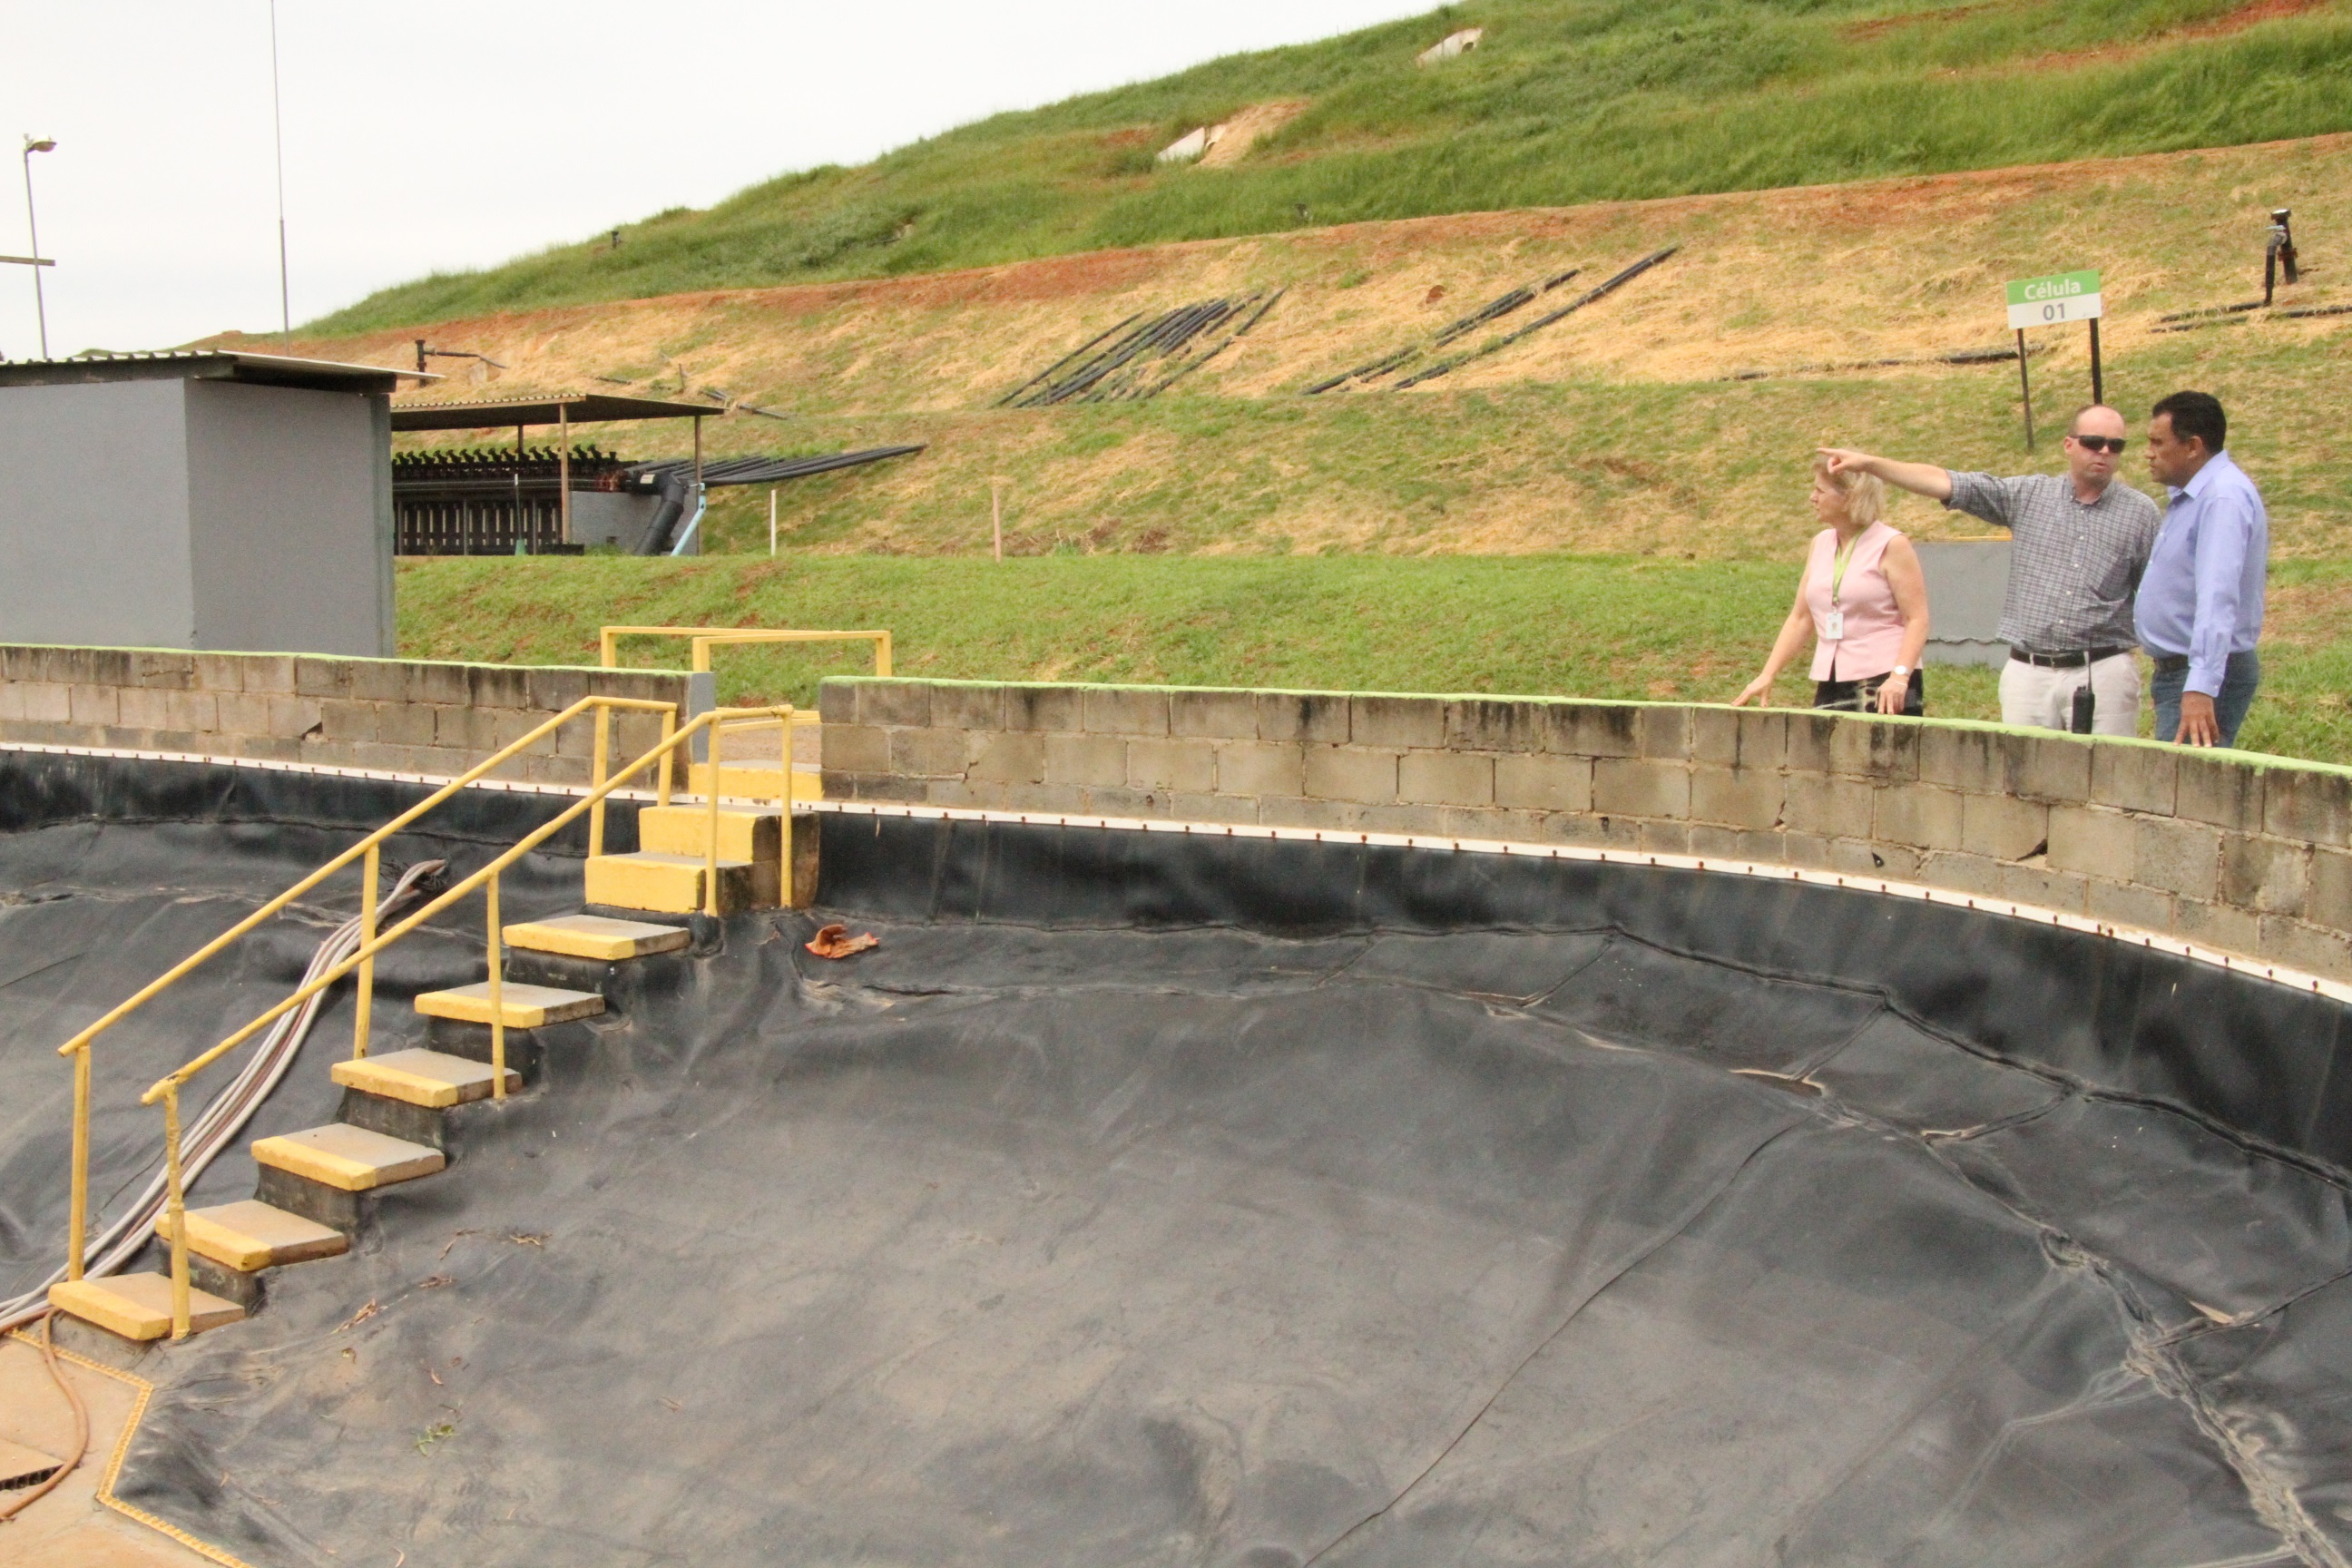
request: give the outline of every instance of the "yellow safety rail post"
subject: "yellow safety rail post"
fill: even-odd
[[[712,725],[709,740],[709,771],[707,794],[707,825],[705,896],[705,914],[715,919],[719,911],[718,879],[718,854],[723,725]]]
[[[765,708],[712,710],[677,728],[674,710],[663,741],[488,863],[373,939],[225,1038],[153,1084],[142,1097],[141,1104],[165,1102],[169,1213],[175,1216],[184,1213],[176,1098],[180,1088],[237,1046],[480,887],[489,887],[494,900],[496,879],[510,866],[649,766],[659,765],[666,775],[676,751],[707,728],[712,732],[715,751],[720,727],[750,720],[789,724],[793,710],[789,705]],[[173,1222],[173,1338],[185,1338],[190,1329],[184,1227],[176,1217]],[[497,1018],[498,968],[491,970],[493,1018]],[[502,1035],[494,1022],[493,1055],[502,1049]],[[492,943],[500,941],[492,914]],[[502,1063],[494,1061],[494,1069],[503,1080]]]
[[[370,1042],[373,974],[373,959],[360,968],[355,1007],[353,1058],[365,1058]],[[374,935],[379,895],[380,844],[368,847],[364,861],[362,902],[361,911],[362,944]]]
[[[506,1097],[505,1067],[505,1027],[502,1007],[503,965],[499,903],[500,878],[494,872],[488,879],[486,890],[487,921],[487,983],[492,1041],[493,1098],[500,1100]]]
[[[388,838],[583,711],[614,710],[656,711],[665,716],[665,740],[675,732],[677,713],[674,705],[646,699],[591,696],[574,703],[404,811],[286,889],[91,1024],[57,1049],[76,1061],[68,1279],[81,1279],[87,1242],[88,1173],[92,1085],[91,1048],[97,1037],[331,875],[363,855],[367,860],[363,913],[363,948],[373,937],[381,845]],[[373,965],[370,961],[362,971],[357,999],[354,1055],[364,1057],[371,1013]]]

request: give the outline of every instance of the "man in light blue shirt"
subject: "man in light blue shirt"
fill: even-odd
[[[2137,593],[2135,608],[2137,637],[2152,658],[2156,738],[2194,746],[2232,746],[2260,682],[2257,645],[2263,616],[2267,559],[2267,514],[2257,488],[2226,452],[2227,416],[2217,398],[2186,390],[2155,404],[2147,443],[2151,477],[2169,489],[2170,500]]]

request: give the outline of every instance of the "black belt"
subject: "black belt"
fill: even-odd
[[[2132,650],[2129,647],[2105,647],[2057,654],[2039,654],[2020,648],[2012,647],[2010,657],[2013,660],[2042,668],[2062,668],[2083,667],[2114,657],[2129,654]]]
[[[2157,672],[2168,674],[2187,669],[2191,662],[2189,657],[2185,655],[2153,655],[2153,667]]]

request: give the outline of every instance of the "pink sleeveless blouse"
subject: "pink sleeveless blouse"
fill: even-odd
[[[1882,521],[1871,524],[1856,538],[1838,588],[1834,606],[1843,610],[1843,637],[1834,641],[1825,637],[1832,606],[1832,582],[1838,546],[1835,530],[1824,529],[1813,538],[1804,580],[1804,596],[1813,619],[1817,641],[1811,677],[1817,681],[1865,679],[1885,674],[1897,662],[1905,628],[1884,564],[1885,552],[1900,532]]]

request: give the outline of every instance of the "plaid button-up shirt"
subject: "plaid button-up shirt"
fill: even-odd
[[[1952,494],[1946,505],[2011,531],[2014,546],[1997,636],[2013,647],[2048,655],[2137,645],[2133,601],[2159,528],[2158,508],[2145,494],[2112,480],[2097,500],[2086,505],[2075,500],[2071,477],[2045,475],[1997,478],[1986,473],[1953,471]]]

